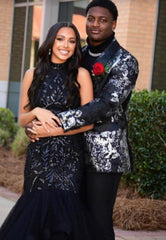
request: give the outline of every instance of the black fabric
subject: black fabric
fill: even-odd
[[[91,45],[89,41],[89,38],[87,38],[87,43],[89,48],[92,53],[100,53],[104,51],[109,45],[112,41],[115,35],[114,31],[109,38],[105,41],[99,45],[95,46]]]
[[[41,190],[36,190],[32,192],[25,192],[19,199],[14,207],[9,214],[6,220],[0,229],[0,239],[3,240],[66,240],[90,240],[99,239],[95,234],[96,231],[94,227],[92,219],[90,217],[88,212],[84,206],[81,202],[77,195],[69,191],[65,191],[56,189],[45,189]]]
[[[100,230],[102,234],[102,240],[115,240],[115,236],[113,228],[113,221],[112,219],[113,209],[117,193],[118,188],[122,174],[120,173],[91,173],[87,172],[85,177],[86,181],[85,190],[85,194],[87,198],[86,200],[88,209],[94,217]]]
[[[93,65],[98,57],[94,57],[89,54],[88,50],[89,48],[92,53],[102,53],[111,43],[113,39],[115,34],[113,33],[105,42],[99,45],[94,47],[90,45],[88,38],[87,39],[87,51],[83,52],[85,51],[83,49],[82,67],[86,68],[90,73],[91,75],[91,70]]]
[[[28,145],[27,152],[24,175],[24,192],[15,205],[0,229],[0,240],[86,240],[94,240],[99,239],[96,235],[96,230],[93,226],[93,220],[80,200],[79,193],[84,169],[83,134],[77,134],[68,136],[44,137],[38,141],[32,142]],[[51,68],[38,88],[35,94],[35,98],[36,106],[48,109],[54,113],[68,109],[67,104],[67,90],[65,86],[67,76],[64,64],[51,64]]]

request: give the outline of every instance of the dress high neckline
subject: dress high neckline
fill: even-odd
[[[50,62],[50,65],[52,69],[60,69],[66,64],[64,63],[56,63]]]

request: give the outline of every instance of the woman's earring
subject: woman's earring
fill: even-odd
[[[49,48],[49,52],[48,54],[50,57],[51,53],[51,48]]]

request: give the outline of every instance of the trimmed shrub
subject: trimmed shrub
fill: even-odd
[[[18,130],[16,135],[15,136],[14,140],[11,145],[12,152],[13,152],[15,156],[19,156],[26,153],[27,146],[29,142],[29,141],[25,133],[25,129],[20,127]]]
[[[4,130],[0,128],[0,147],[5,146],[7,145],[10,138],[10,134],[9,131],[5,130]]]
[[[18,129],[18,126],[15,120],[13,113],[7,108],[0,108],[0,146],[5,146],[9,144],[13,139]]]
[[[124,175],[123,180],[127,183],[133,183],[136,187],[141,196],[146,197],[157,199],[166,199],[166,92],[153,91],[149,93],[148,91],[144,90],[142,91],[133,93],[129,106],[129,135],[132,148],[133,157],[134,163],[134,170],[131,174]]]

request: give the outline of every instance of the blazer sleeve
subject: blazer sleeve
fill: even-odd
[[[132,55],[126,54],[126,56],[123,56],[123,60],[119,58],[113,65],[108,77],[108,81],[100,92],[99,96],[89,103],[85,105],[81,106],[76,109],[72,109],[67,111],[62,112],[57,115],[59,118],[65,131],[77,128],[97,122],[101,121],[111,116],[116,111],[120,104],[122,104],[127,98],[134,88],[138,74],[138,63],[136,59]]]

